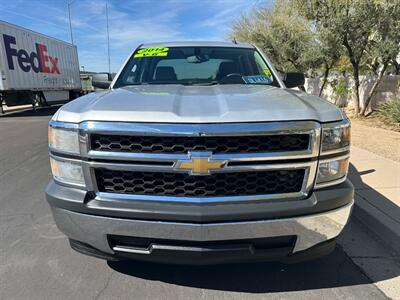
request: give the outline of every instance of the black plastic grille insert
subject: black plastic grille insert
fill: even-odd
[[[240,196],[251,195],[274,194],[297,192],[301,191],[303,180],[305,173],[305,169],[257,171],[230,173],[217,173],[209,175],[195,176],[184,173],[173,173],[126,171],[99,169],[95,169],[95,174],[99,191],[113,193],[146,195],[165,196],[200,197],[227,196]]]
[[[309,146],[309,134],[287,134],[271,135],[237,136],[206,136],[199,137],[183,136],[138,136],[116,135],[91,134],[91,149],[99,151],[127,152],[140,153],[186,153],[189,151],[209,151],[215,153],[245,153],[283,151],[296,151],[307,150]]]

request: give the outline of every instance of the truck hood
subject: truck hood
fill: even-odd
[[[170,85],[142,85],[138,86],[130,86],[87,95],[79,98],[63,106],[54,117],[58,121],[79,123],[85,121],[147,122],[160,123],[217,123],[283,121],[306,120],[313,120],[321,122],[328,122],[342,120],[343,116],[340,110],[330,103],[320,98],[297,91],[269,86],[231,85],[196,86]]]

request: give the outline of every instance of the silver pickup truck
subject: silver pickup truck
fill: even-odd
[[[350,123],[337,107],[322,99],[291,88],[304,85],[304,75],[297,73],[278,74],[266,56],[256,47],[250,44],[221,42],[173,42],[140,45],[132,54],[112,82],[98,82],[93,84],[108,89],[81,97],[61,107],[51,120],[49,126],[50,159],[53,178],[45,190],[57,227],[68,236],[72,248],[82,253],[109,260],[134,259],[170,263],[207,264],[263,260],[276,260],[290,263],[323,256],[334,249],[336,237],[341,233],[351,214],[353,203],[353,187],[347,178],[350,142]]]

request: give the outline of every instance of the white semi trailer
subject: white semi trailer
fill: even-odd
[[[0,20],[0,107],[1,113],[3,104],[10,106],[14,106],[26,104],[32,104],[34,109],[39,104],[49,105],[66,102],[79,96],[81,89],[81,85],[79,69],[79,65],[76,46],[66,42],[29,30]]]

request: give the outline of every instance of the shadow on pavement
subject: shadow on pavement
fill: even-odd
[[[364,175],[370,174],[376,172],[376,170],[375,169],[371,169],[360,171],[357,170],[355,166],[351,163],[349,165],[349,171],[348,176],[351,181],[355,187],[355,188],[360,189],[371,189],[371,187],[363,182],[361,176]]]
[[[167,283],[185,286],[218,290],[254,293],[296,291],[365,284],[372,283],[354,264],[338,245],[333,253],[323,258],[312,261],[289,265],[278,263],[260,263],[205,266],[200,267],[196,266],[165,265],[131,261],[108,262],[109,266],[114,270],[121,273],[149,280],[161,281]]]
[[[352,164],[350,162],[349,169],[349,178],[355,187],[355,202],[360,201],[364,201],[376,210],[379,214],[383,214],[386,218],[391,219],[397,223],[400,223],[400,207],[395,202],[391,200],[374,188],[363,181],[362,176],[365,175],[376,172],[376,169],[359,170]],[[374,215],[366,215],[364,217],[359,218],[362,223],[378,235],[382,242],[400,255],[400,241],[392,235],[388,234],[388,229],[382,224],[382,220],[379,220],[378,214]],[[354,210],[362,210],[357,206],[355,206]],[[392,174],[392,176],[397,176],[396,174]],[[364,216],[365,213],[360,213]]]
[[[28,117],[38,117],[51,116],[61,107],[59,106],[50,106],[52,107],[48,107],[38,108],[35,112],[31,109],[17,110],[18,111],[6,112],[4,115],[0,114],[0,118],[4,118],[5,119],[9,118]]]
[[[164,282],[184,286],[217,290],[253,293],[284,292],[351,286],[372,283],[371,279],[361,270],[338,245],[333,253],[325,257],[312,261],[289,265],[273,262],[204,266],[190,266],[155,264],[135,261],[108,262],[109,267],[118,272],[144,279]],[[371,187],[362,182],[361,175],[368,174],[376,170],[365,170],[359,173],[354,166],[350,164],[350,177],[357,188],[371,189]],[[377,272],[371,276],[376,282],[400,276],[397,266],[388,272]],[[399,210],[391,201],[373,189],[375,196],[389,208]],[[372,249],[363,249],[366,257],[373,257]],[[348,226],[355,226],[352,220]]]

